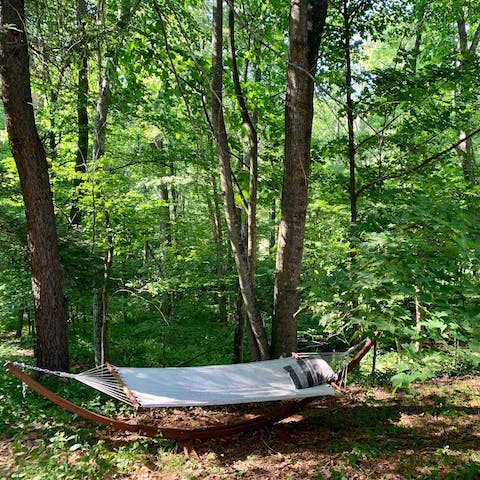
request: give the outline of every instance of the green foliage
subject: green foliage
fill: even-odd
[[[31,57],[33,99],[38,127],[49,161],[69,315],[70,351],[74,370],[93,365],[91,331],[92,289],[103,282],[105,252],[113,247],[113,261],[108,280],[111,362],[139,366],[226,363],[231,357],[238,283],[229,248],[209,117],[211,62],[211,17],[204,4],[193,0],[159,2],[161,19],[150,2],[106,1],[104,26],[95,19],[96,11],[90,2],[83,39],[79,39],[76,12],[69,1],[26,1]],[[478,374],[480,364],[479,185],[466,180],[456,148],[437,156],[480,122],[478,52],[459,52],[457,21],[463,15],[467,25],[467,43],[471,44],[480,18],[478,11],[463,2],[393,0],[384,2],[346,2],[354,15],[350,24],[355,126],[357,223],[350,225],[350,175],[346,118],[345,46],[342,2],[330,1],[316,85],[309,200],[298,321],[299,330],[320,349],[341,349],[376,329],[382,331],[376,374],[364,381],[388,386],[400,395],[413,384],[441,374]],[[255,284],[259,308],[268,328],[272,313],[275,244],[281,199],[288,6],[285,2],[254,0],[236,5],[236,50],[245,100],[256,122],[259,139],[258,247]],[[0,374],[0,437],[9,439],[16,464],[12,478],[98,478],[128,474],[141,459],[155,452],[161,472],[184,471],[185,461],[169,451],[170,444],[148,442],[109,445],[84,428],[71,428],[69,414],[51,410],[47,402],[28,392],[26,400],[18,383],[4,372]],[[0,347],[2,359],[30,359],[34,339],[23,330],[23,339],[12,340],[20,310],[32,314],[31,286],[23,205],[15,165],[8,146],[4,117],[0,115],[0,334],[9,337]],[[104,70],[111,72],[112,89],[105,155],[95,164],[87,158],[85,173],[75,168],[77,152],[77,83],[80,42],[90,50],[88,108],[91,157],[98,77],[96,49],[101,48]],[[248,199],[247,138],[233,91],[230,60],[225,55],[224,110],[230,136],[238,208]],[[379,455],[376,441],[342,447],[339,466],[318,474],[318,478],[347,478],[350,471]],[[58,392],[102,413],[110,413],[122,407],[81,385],[51,383]],[[478,458],[455,469],[456,479],[478,477]],[[459,415],[459,409],[440,398],[434,408],[443,415]],[[473,137],[474,171],[478,178],[479,135]],[[424,478],[454,478],[434,467]],[[68,223],[72,207],[82,213],[79,225]],[[358,414],[358,424],[369,425],[371,410]],[[223,475],[222,467],[212,466],[199,475]],[[337,417],[325,421],[333,430],[343,427]],[[434,457],[448,464],[448,451],[438,450]],[[375,410],[376,417],[389,420],[387,408]],[[227,319],[220,316],[224,299]]]
[[[458,52],[457,18],[463,13],[471,45],[479,13],[459,2],[394,2],[349,2],[353,15],[350,42],[353,66],[358,221],[350,226],[350,175],[345,117],[345,69],[342,3],[331,1],[317,78],[312,146],[312,164],[298,328],[321,340],[324,348],[341,348],[374,329],[383,331],[382,344],[410,360],[417,342],[430,352],[449,351],[459,372],[478,368],[479,270],[480,221],[477,186],[465,181],[456,150],[421,164],[458,140],[459,131],[467,131],[479,122],[478,56]],[[105,6],[103,32],[89,9],[85,25],[90,53],[88,106],[91,156],[98,74],[94,52],[101,43],[105,68],[113,69],[105,155],[94,165],[88,158],[85,173],[75,168],[77,149],[77,115],[78,33],[74,8],[62,0],[52,9],[49,0],[27,3],[29,37],[32,44],[32,83],[37,124],[49,158],[71,331],[83,337],[71,348],[74,362],[91,364],[90,320],[92,289],[103,282],[105,251],[113,247],[113,261],[108,281],[113,356],[129,364],[177,364],[184,360],[171,349],[171,338],[183,335],[184,326],[195,322],[196,335],[207,351],[214,343],[201,330],[220,319],[221,301],[225,300],[228,319],[234,316],[238,286],[234,265],[230,255],[208,116],[211,68],[211,19],[200,2],[159,2],[161,19],[151,4],[117,0]],[[284,127],[285,60],[288,10],[284,2],[250,1],[236,8],[237,57],[245,100],[256,121],[259,138],[258,250],[255,281],[258,303],[267,327],[271,317],[276,229],[280,213]],[[14,330],[19,310],[32,310],[24,212],[15,169],[4,130],[0,139],[0,331]],[[230,137],[239,211],[248,195],[249,174],[244,163],[247,137],[237,107],[230,75],[230,60],[225,55],[224,106]],[[402,385],[426,375],[426,371],[398,367],[393,385]],[[213,357],[218,360],[230,351],[234,325],[224,324],[221,339],[226,339]],[[81,212],[81,223],[72,227],[67,220],[73,207]],[[473,147],[478,156],[479,141],[474,136]],[[188,359],[198,353],[183,353]]]

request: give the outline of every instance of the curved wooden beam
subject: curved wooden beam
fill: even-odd
[[[359,366],[361,361],[370,350],[376,343],[377,339],[380,334],[378,331],[374,331],[373,338],[367,338],[363,346],[354,356],[345,369],[344,369],[338,374],[339,378],[338,380],[339,382],[345,378],[345,376]]]

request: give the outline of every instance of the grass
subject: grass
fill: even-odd
[[[159,439],[146,439],[129,435],[114,435],[69,414],[31,391],[24,392],[18,381],[2,369],[0,374],[0,479],[111,479],[115,478],[180,479],[282,478],[331,479],[369,478],[470,479],[480,478],[480,443],[474,425],[478,425],[480,406],[477,377],[455,380],[430,380],[398,390],[394,396],[389,381],[394,354],[383,352],[378,361],[379,368],[376,376],[368,376],[369,361],[364,362],[362,372],[350,378],[360,386],[354,386],[351,394],[333,400],[331,404],[315,404],[304,415],[270,429],[225,440],[220,439],[194,444],[200,457],[185,459],[174,443]],[[232,340],[232,327],[212,320],[208,317],[196,318],[187,311],[179,311],[174,324],[156,318],[140,316],[127,319],[113,319],[112,338],[112,362],[121,365],[177,365],[187,360],[189,364],[229,363]],[[66,383],[44,378],[43,382],[63,396],[88,408],[110,416],[130,409],[77,382]],[[72,326],[70,334],[72,362],[76,370],[91,366],[90,330],[82,324]],[[4,340],[0,347],[0,361],[14,360],[31,361],[31,339],[15,340],[10,332],[3,331]],[[433,359],[425,355],[422,360],[434,374],[444,373],[449,360],[436,353]],[[450,361],[450,369],[454,370],[455,362]]]

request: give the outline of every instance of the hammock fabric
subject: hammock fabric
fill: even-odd
[[[209,406],[271,401],[320,396],[334,394],[335,390],[325,383],[307,388],[297,389],[287,369],[296,367],[297,361],[292,358],[282,359],[240,364],[207,366],[201,367],[143,368],[107,367],[107,372],[117,373],[119,382],[123,383],[124,391],[133,405],[147,408],[166,407]],[[325,361],[318,359],[325,374],[335,376],[333,372]],[[113,378],[103,377],[91,385],[101,390],[103,381],[113,382]],[[85,383],[89,383],[91,377],[83,374],[75,378]]]
[[[345,369],[337,376],[324,360],[316,359],[313,374],[305,371],[302,361],[289,358],[242,364],[198,367],[147,368],[114,367],[108,364],[77,374],[51,371],[9,362],[5,366],[11,373],[40,394],[69,411],[101,424],[110,426],[116,429],[136,432],[148,436],[160,435],[168,439],[183,440],[223,436],[263,427],[293,414],[314,398],[335,393],[335,389],[327,383],[315,384],[321,382],[341,381],[344,376],[358,365],[376,340],[366,339]],[[17,367],[26,367],[63,377],[72,378],[108,394],[113,397],[136,407],[170,407],[220,405],[285,400],[292,400],[287,405],[283,404],[267,415],[254,418],[240,424],[198,428],[165,428],[120,421],[99,415],[74,404],[47,389]]]

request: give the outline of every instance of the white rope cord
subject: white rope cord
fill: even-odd
[[[19,368],[31,370],[60,377],[74,379],[80,382],[132,406],[132,402],[114,376],[105,365],[102,365],[77,374],[73,374],[59,371],[55,371],[34,366],[18,362],[14,362],[14,365],[18,366]]]
[[[76,375],[75,379],[110,396],[114,398],[130,405],[134,405],[125,392],[123,387],[105,364],[98,366]]]
[[[77,380],[110,396],[116,399],[133,406],[133,403],[124,392],[122,387],[117,383],[115,385],[103,381],[92,377],[87,377],[82,375],[75,378]]]
[[[348,363],[342,370],[340,376],[341,378],[340,387],[346,388],[347,386],[348,368]]]

